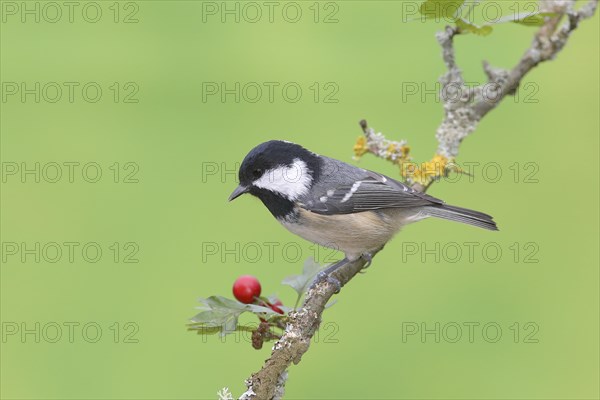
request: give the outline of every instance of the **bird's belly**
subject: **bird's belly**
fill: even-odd
[[[369,211],[351,214],[335,215],[321,215],[302,209],[298,209],[298,219],[293,223],[282,220],[280,222],[291,232],[311,242],[330,248],[344,252],[348,259],[355,259],[364,254],[378,249],[391,239],[404,223],[406,219],[402,213],[396,210],[381,212]]]

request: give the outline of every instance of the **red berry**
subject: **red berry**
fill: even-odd
[[[283,306],[283,304],[280,300],[276,300],[276,301],[268,306],[274,311],[281,314],[284,314],[283,310],[277,306]]]
[[[257,278],[253,276],[249,275],[243,275],[238,278],[234,283],[233,288],[233,293],[236,299],[243,303],[249,304],[254,302],[256,297],[259,297],[261,293],[261,286]]]

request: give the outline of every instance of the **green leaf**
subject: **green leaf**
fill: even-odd
[[[440,19],[444,18],[449,19],[453,19],[457,18],[460,12],[462,6],[465,0],[427,0],[422,3],[419,10],[422,15],[429,19]]]
[[[528,26],[543,26],[546,21],[546,17],[554,17],[558,15],[557,13],[545,12],[537,13],[529,16],[523,19],[518,19],[513,22]]]
[[[204,311],[192,317],[191,321],[195,323],[212,324],[222,324],[226,322],[234,313],[219,311]]]
[[[250,312],[268,317],[276,315],[279,316],[282,314],[277,313],[269,308],[252,304],[245,304],[238,301],[219,296],[212,296],[205,299],[203,298],[199,299],[201,305],[197,308],[203,311],[191,318],[192,325],[197,329],[204,327],[211,329],[218,328],[222,336],[234,332],[238,327],[238,320],[240,315],[245,312]]]
[[[255,326],[238,325],[236,329],[236,331],[253,332],[255,331],[257,327]]]
[[[199,334],[214,334],[223,332],[223,327],[219,325],[220,326],[216,326],[201,324],[188,324],[188,330],[195,331]],[[256,326],[236,325],[235,331],[253,332],[256,328]],[[231,333],[229,330],[228,332],[225,333]]]
[[[203,308],[209,310],[222,310],[220,309],[229,310],[243,310],[245,307],[247,305],[236,300],[230,299],[220,296],[212,296],[208,298],[200,298],[199,301],[202,305],[197,308],[201,309]]]
[[[298,294],[296,302],[294,309],[297,308],[303,295],[308,289],[314,280],[318,273],[324,269],[324,268],[313,260],[313,258],[308,258],[304,264],[303,271],[301,275],[294,275],[286,277],[282,280],[282,284],[287,285],[293,288]],[[283,310],[287,313],[289,311]]]
[[[303,271],[301,275],[292,275],[287,277],[282,280],[282,284],[287,285],[291,287],[297,292],[299,296],[303,295],[306,292],[316,276],[323,268],[311,258],[308,258],[304,264]]]
[[[221,332],[221,326],[211,326],[199,324],[189,324],[188,326],[188,330],[193,330],[197,331],[198,334],[215,334]]]
[[[232,311],[228,312],[220,311],[205,311],[198,314],[190,320],[198,327],[205,326],[211,328],[218,327],[222,335],[225,335],[232,332],[236,329],[239,316],[242,312],[236,312]]]
[[[252,304],[247,304],[247,310],[245,311],[249,311],[255,313],[263,313],[269,315],[282,315],[272,310],[271,308]]]
[[[462,18],[457,18],[456,23],[457,27],[463,32],[468,33],[473,33],[482,36],[486,36],[490,34],[493,30],[491,26],[487,25],[479,26],[466,20]]]
[[[496,23],[502,23],[511,22],[527,26],[542,26],[545,22],[545,17],[555,17],[559,15],[558,13],[550,12],[538,12],[534,13],[528,12],[525,12],[514,15],[509,15],[505,17],[499,19]]]
[[[282,305],[280,305],[276,306],[284,312],[283,316],[289,314],[289,312],[294,310],[293,308]],[[280,315],[281,316],[283,314],[276,313],[276,315]]]

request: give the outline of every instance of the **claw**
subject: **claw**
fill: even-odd
[[[382,246],[373,252],[367,252],[362,254],[361,256],[364,260],[368,261],[367,262],[363,268],[360,270],[363,271],[370,267],[372,262],[373,256],[375,254],[383,249],[385,245],[384,245]]]
[[[365,253],[361,256],[364,260],[368,261],[362,269],[363,271],[371,266],[373,257],[371,253]]]
[[[331,274],[336,270],[347,263],[349,261],[345,258],[337,263],[331,265],[319,273],[311,285],[310,289],[314,288],[317,283],[327,282],[333,285],[336,289],[335,294],[339,293],[343,285],[341,283],[338,279],[332,277]]]
[[[335,294],[339,293],[342,287],[342,286],[339,280],[330,276],[326,271],[322,271],[317,274],[316,278],[313,282],[310,287],[310,289],[313,289],[316,285],[320,283],[327,282],[335,286],[336,288]]]

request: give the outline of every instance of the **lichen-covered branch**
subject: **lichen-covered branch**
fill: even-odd
[[[483,61],[483,68],[489,81],[476,87],[467,87],[459,67],[455,59],[454,40],[462,32],[456,27],[449,27],[435,35],[442,49],[442,55],[447,71],[439,80],[442,88],[441,98],[443,99],[444,117],[436,132],[438,146],[432,160],[416,165],[411,159],[406,141],[394,142],[387,139],[381,134],[376,134],[370,129],[364,129],[364,137],[359,138],[355,146],[355,153],[358,158],[367,152],[391,161],[400,166],[400,175],[415,187],[424,189],[455,167],[454,161],[457,157],[462,140],[474,132],[482,118],[493,109],[507,96],[515,94],[524,76],[542,62],[554,59],[567,42],[571,34],[582,21],[593,16],[598,5],[598,0],[588,0],[579,10],[575,10],[575,0],[542,0],[540,4],[540,11],[556,13],[555,17],[546,17],[546,21],[535,34],[532,43],[515,66],[509,70],[492,67],[487,61]],[[389,143],[400,144],[405,150],[402,157],[390,159],[388,149]],[[560,25],[562,19],[566,20]]]
[[[534,36],[532,43],[522,56],[517,65],[507,72],[503,71],[499,74],[492,69],[486,61],[484,67],[492,84],[497,83],[499,87],[497,96],[490,96],[486,98],[480,98],[473,106],[476,116],[480,119],[497,106],[506,95],[513,94],[518,88],[524,76],[535,67],[543,62],[554,59],[566,44],[571,34],[578,26],[580,22],[593,16],[598,5],[598,0],[590,0],[582,6],[580,10],[575,10],[575,0],[548,0],[539,2],[541,11],[557,13],[559,17],[547,17],[548,21],[538,31]],[[560,20],[562,15],[566,16],[566,21],[559,27]]]
[[[590,0],[578,10],[574,8],[575,0],[543,0],[540,7],[542,11],[557,13],[558,16],[546,17],[546,21],[534,36],[532,44],[525,52],[515,67],[509,70],[495,68],[484,61],[483,67],[488,79],[487,84],[467,89],[460,69],[455,61],[454,40],[461,32],[458,27],[448,27],[436,35],[442,50],[442,55],[447,71],[440,79],[443,89],[444,117],[436,132],[438,147],[431,161],[417,165],[413,162],[406,141],[392,141],[370,128],[365,121],[360,121],[363,131],[354,148],[357,157],[370,153],[387,160],[399,166],[401,175],[417,189],[424,191],[435,181],[446,174],[452,166],[462,140],[473,132],[482,118],[493,109],[508,95],[514,94],[524,76],[540,63],[553,59],[566,44],[571,34],[581,22],[594,14],[599,0]],[[312,338],[319,326],[325,306],[338,289],[335,285],[325,279],[310,289],[301,308],[291,313],[284,333],[274,346],[270,357],[259,371],[246,380],[247,390],[240,398],[244,400],[265,399],[279,399],[283,396],[288,367],[299,362],[308,349]],[[331,275],[344,286],[365,266],[366,261],[361,258],[337,268]],[[565,15],[567,21],[559,25]]]
[[[361,120],[360,123],[364,136],[359,137],[354,147],[355,158],[359,158],[366,153],[372,153],[379,157],[387,160],[399,166],[401,176],[407,181],[412,184],[413,188],[421,191],[425,191],[435,178],[441,176],[454,167],[449,164],[447,159],[438,155],[434,156],[432,160],[418,165],[412,161],[412,158],[409,153],[410,149],[404,140],[399,142],[386,139],[382,133],[376,133],[374,129],[369,127],[366,120]]]

